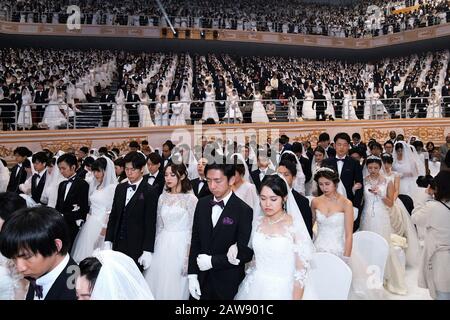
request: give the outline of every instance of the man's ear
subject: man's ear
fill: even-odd
[[[233,176],[229,179],[228,183],[230,187],[231,186],[235,184],[235,176]]]
[[[55,244],[57,248],[57,249],[58,254],[61,250],[63,245],[62,240],[58,239],[53,240],[55,241]]]

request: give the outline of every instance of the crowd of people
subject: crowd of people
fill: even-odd
[[[406,137],[392,130],[389,140],[362,142],[359,134],[338,133],[333,139],[324,131],[313,150],[309,141],[290,142],[286,135],[258,143],[252,136],[246,144],[203,137],[197,146],[175,145],[170,139],[163,144],[161,153],[146,142],[130,141],[129,150],[72,148],[54,154],[48,149],[33,152],[24,146],[14,149],[16,164],[9,170],[3,160],[0,164],[0,298],[7,299],[50,300],[98,299],[202,299],[282,300],[301,299],[308,289],[310,262],[316,252],[326,252],[350,267],[353,277],[348,295],[349,299],[385,299],[387,293],[405,295],[419,286],[429,291],[421,298],[450,299],[448,264],[450,240],[449,210],[450,202],[450,133],[446,137],[446,142],[437,148],[431,141],[425,144],[416,137]],[[353,244],[353,232],[368,231],[376,234],[388,244],[389,252],[380,286],[368,286],[368,262]],[[413,284],[406,281],[406,272],[419,271]],[[69,286],[73,270],[78,270],[76,284]],[[376,252],[379,247],[365,248]]]
[[[444,0],[425,0],[391,1],[371,0],[357,1],[347,5],[319,4],[309,1],[295,0],[269,1],[241,0],[237,3],[223,0],[218,1],[198,0],[188,2],[178,1],[162,2],[172,25],[176,28],[203,28],[277,32],[284,33],[309,34],[340,37],[371,37],[424,27],[446,23],[450,20],[448,3]],[[2,1],[3,18],[22,23],[65,23],[72,12],[66,10],[71,4],[80,6],[82,24],[106,25],[154,26],[167,27],[168,24],[156,1],[138,1],[132,0],[118,1],[88,0],[66,1]],[[395,11],[408,7],[414,8],[405,12]]]
[[[185,125],[199,122],[208,123],[264,123],[275,121],[384,119],[393,118],[440,118],[450,116],[450,55],[448,50],[416,54],[370,62],[353,62],[286,57],[237,56],[226,54],[213,54],[203,55],[184,53],[138,53],[93,50],[83,51],[67,51],[31,49],[0,49],[0,118],[3,130],[42,128],[56,129],[76,126],[75,118],[97,113],[102,120],[93,125],[97,127],[137,127]]]

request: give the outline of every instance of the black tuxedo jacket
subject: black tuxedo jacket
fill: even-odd
[[[100,102],[101,103],[111,103],[115,102],[115,96],[112,94],[105,95],[107,94],[105,94],[101,97]],[[108,105],[102,105],[103,108],[107,107],[111,108],[113,106],[110,104],[106,104]]]
[[[67,185],[67,181],[63,181],[59,184],[58,191],[58,195],[55,209],[62,214],[69,228],[69,231],[71,235],[71,243],[72,245],[78,232],[79,228],[76,223],[77,220],[85,220],[89,209],[88,199],[89,193],[89,184],[83,179],[77,176],[76,176],[68,192],[66,199],[64,200],[65,191]]]
[[[31,182],[31,194],[32,198],[36,203],[40,203],[41,196],[45,185],[47,174],[47,170],[42,176],[40,179],[38,184],[36,186],[36,181],[37,177],[33,175]]]
[[[261,179],[260,181],[260,169],[259,169],[252,171],[250,174],[251,179],[256,188],[258,193],[259,193],[262,181]],[[265,176],[274,174],[275,172],[275,171],[269,168],[267,168]],[[263,179],[264,181],[264,178]]]
[[[358,162],[352,158],[348,156],[346,156],[340,177],[341,180],[346,190],[347,198],[353,203],[353,207],[358,208],[358,217],[354,224],[354,230],[360,227],[359,226],[361,211],[361,207],[363,196],[363,192],[364,188],[359,189],[354,194],[352,190],[354,184],[359,183],[363,184],[362,168]],[[322,163],[322,167],[327,166],[333,168],[338,173],[337,158],[326,158]]]
[[[205,181],[199,193],[198,188],[198,187],[200,183],[200,179],[198,178],[191,180],[191,183],[195,196],[200,199],[201,198],[211,195],[211,193],[209,189],[208,185]]]
[[[46,103],[48,99],[48,95],[47,91],[37,91],[35,92],[34,103],[38,104],[42,104]],[[42,105],[41,108],[43,107]]]
[[[76,175],[82,179],[85,179],[87,172],[86,168],[85,170],[84,167],[81,166],[76,172]]]
[[[17,164],[12,168],[8,185],[6,191],[13,192],[22,193],[19,189],[19,185],[25,182],[27,177],[27,173],[23,165],[20,167],[19,171],[16,176],[16,173],[19,166],[19,165]]]
[[[112,208],[108,223],[105,241],[109,241],[113,243],[113,249],[120,251],[131,257],[137,263],[138,258],[142,255],[143,251],[153,252],[155,239],[158,196],[156,188],[148,184],[147,180],[143,178],[139,186],[127,205],[125,207],[128,183],[122,183],[117,186],[115,191]],[[125,234],[126,239],[120,239],[120,229],[122,224],[126,222],[123,220],[127,218]]]
[[[298,207],[301,213],[306,226],[311,238],[313,237],[312,222],[312,212],[309,204],[309,200],[296,191],[292,189],[292,192]]]
[[[162,171],[158,171],[155,180],[151,186],[153,186],[158,192],[158,196],[161,195],[164,189],[165,185],[165,179],[163,175]],[[144,176],[145,181],[148,183],[148,181],[150,174],[148,174]]]
[[[74,275],[78,267],[75,261],[71,257],[68,263],[55,281],[45,297],[44,300],[77,300],[76,292],[74,283],[75,279]],[[35,291],[33,287],[30,285],[26,296],[26,300],[34,300]],[[73,284],[73,286],[68,286],[68,283]]]
[[[312,177],[311,162],[310,158],[306,158],[302,156],[299,157],[299,161],[302,167],[303,172],[305,176],[305,182],[309,182]]]
[[[239,285],[245,276],[245,264],[251,260],[254,252],[248,247],[252,226],[253,212],[251,208],[234,194],[232,194],[214,228],[212,224],[212,208],[209,202],[214,199],[212,195],[199,199],[195,210],[189,259],[188,274],[197,274],[202,292],[201,299],[212,299],[229,300],[233,299],[237,292]],[[212,264],[213,268],[207,271],[200,271],[198,267],[196,259],[199,254],[206,254],[212,256]],[[233,265],[228,262],[227,256],[228,248],[237,242],[238,254],[237,258],[241,263],[237,266]]]

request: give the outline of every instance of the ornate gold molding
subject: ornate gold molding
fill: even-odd
[[[86,146],[89,148],[93,147],[92,146],[92,140],[79,140],[75,141],[70,141],[46,142],[41,142],[40,144],[42,149],[48,149],[54,153],[58,152],[59,150],[66,151],[70,148],[72,148],[76,150],[84,146]]]
[[[419,138],[424,144],[429,141],[439,140],[443,140],[444,139],[445,129],[444,127],[409,127],[404,129],[404,130],[405,139],[408,140],[411,136],[415,136]]]
[[[362,129],[363,132],[362,137],[362,141],[368,142],[370,139],[374,139],[382,144],[390,138],[389,133],[392,129],[381,129],[366,128]],[[397,134],[399,133],[401,132],[397,132]]]
[[[121,142],[114,142],[105,146],[110,150],[113,148],[117,148],[119,149],[121,153],[128,150],[129,143],[132,141],[136,141],[141,144],[142,140],[147,140],[147,137],[134,137],[126,140],[124,140]]]

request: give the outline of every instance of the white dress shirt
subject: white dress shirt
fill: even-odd
[[[18,163],[18,166],[15,174],[16,178],[18,174],[22,167],[22,164],[20,163]]]
[[[264,178],[266,174],[267,170],[267,168],[265,169],[258,169],[260,170],[259,177],[259,178],[261,182]]]
[[[135,183],[131,183],[129,184],[136,185],[136,189],[134,191],[132,188],[128,187],[127,190],[126,201],[125,206],[127,205],[139,187],[140,183],[142,182],[143,178],[141,177],[142,178]]]
[[[339,176],[340,178],[342,171],[342,170],[344,163],[343,161],[337,161],[337,165]],[[336,159],[343,159],[347,158],[345,156],[342,158],[341,158],[336,155]]]
[[[70,189],[72,185],[72,182],[68,182],[66,185],[64,199],[65,200]],[[76,174],[74,174],[74,175],[67,179],[68,180],[69,180],[76,176]]]
[[[42,286],[43,291],[43,295],[42,299],[38,298],[35,291],[35,293],[34,300],[44,300],[49,291],[56,280],[67,265],[69,262],[69,254],[67,254],[64,258],[53,270],[42,276],[36,280],[36,285],[38,285]]]
[[[212,207],[212,219],[213,227],[215,227],[221,215],[223,210],[219,205],[214,205],[216,206]],[[233,192],[228,192],[230,193],[221,200],[224,202],[224,209]],[[214,199],[213,197],[214,201],[218,202],[218,201],[215,196]]]
[[[43,176],[47,170],[46,167],[44,170],[40,172],[35,172],[39,175],[36,178],[35,183],[35,187],[37,187],[39,183],[40,180]]]
[[[198,193],[200,193],[205,183],[203,179],[201,178],[199,178],[198,191]]]
[[[152,185],[152,187],[154,183],[158,174],[158,172],[157,172],[154,174],[150,173],[148,179],[148,184]]]

